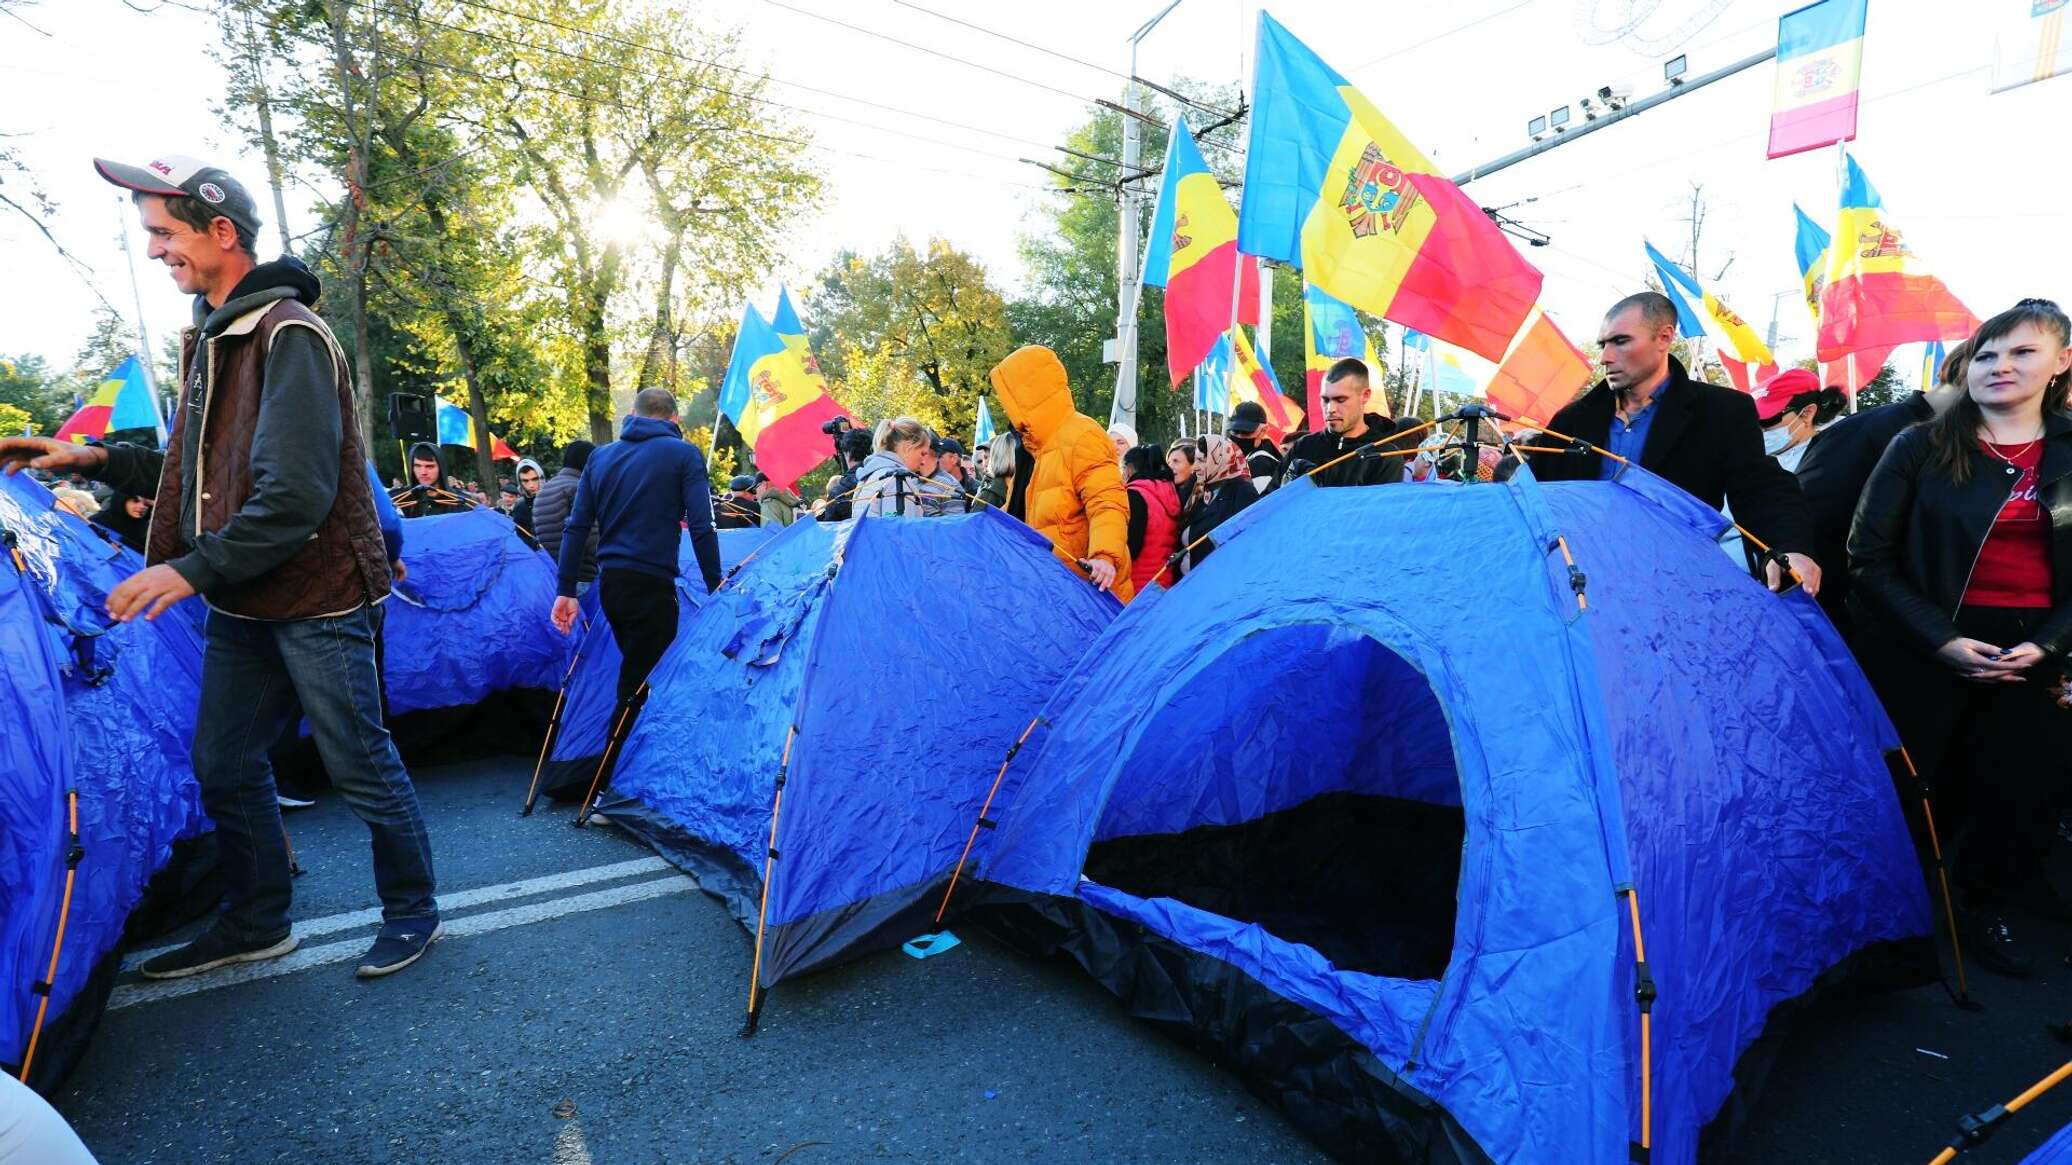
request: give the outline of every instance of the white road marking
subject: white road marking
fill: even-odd
[[[267,979],[323,965],[348,961],[364,954],[371,939],[357,938],[319,945],[301,947],[286,956],[262,963],[239,964],[183,979],[146,981],[118,986],[109,998],[109,1011]],[[698,884],[686,876],[674,875],[664,878],[618,886],[571,897],[553,899],[445,921],[445,941],[695,890]],[[436,949],[427,957],[437,959]]]
[[[657,855],[643,858],[513,882],[490,885],[439,897],[441,912],[449,915],[472,907],[670,869],[668,862]],[[378,926],[381,921],[381,908],[370,908],[294,924],[295,933],[304,941],[340,932]],[[179,943],[132,953],[124,959],[123,972],[133,972],[138,964],[179,947]],[[448,933],[453,933],[453,925],[449,920]]]
[[[551,1165],[594,1165],[583,1136],[579,1120],[572,1119],[563,1125],[556,1134]]]

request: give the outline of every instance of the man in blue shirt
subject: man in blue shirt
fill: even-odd
[[[673,394],[652,387],[639,392],[617,441],[593,452],[584,467],[561,541],[558,594],[552,613],[555,626],[567,635],[578,617],[577,580],[592,523],[598,527],[596,554],[601,605],[623,655],[617,693],[622,703],[634,697],[677,633],[678,608],[675,594],[680,530],[688,530],[708,593],[721,582],[720,558],[713,518],[708,470],[700,449],[682,439]]]
[[[1604,380],[1554,415],[1547,427],[1554,444],[1574,437],[1610,454],[1568,451],[1530,455],[1531,470],[1539,480],[1611,480],[1632,463],[1656,474],[1716,509],[1729,502],[1738,521],[1776,553],[1765,569],[1772,588],[1783,586],[1782,564],[1788,564],[1808,594],[1818,594],[1822,570],[1809,555],[1815,536],[1797,479],[1766,454],[1755,405],[1748,394],[1692,379],[1671,353],[1678,329],[1675,305],[1659,292],[1643,292],[1621,299],[1607,314],[1599,334]]]

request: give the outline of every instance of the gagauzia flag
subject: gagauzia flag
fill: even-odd
[[[985,446],[997,435],[994,423],[987,400],[982,396],[978,399],[974,438],[973,453]]]
[[[1502,232],[1358,91],[1269,15],[1261,11],[1246,173],[1237,244],[1241,252],[1300,266],[1311,285],[1356,308],[1404,325],[1499,361],[1538,300],[1542,279]]]
[[[803,355],[750,305],[746,309],[719,397],[719,411],[728,417],[753,453],[756,467],[780,488],[792,488],[799,478],[832,455],[832,444],[820,426],[837,416],[852,416],[829,393],[816,365],[808,368],[809,350]],[[787,305],[788,297],[780,300],[780,312]],[[795,312],[787,323],[796,327]],[[794,334],[803,341],[802,327]]]
[[[1816,354],[1821,362],[1839,361],[1845,355],[1912,342],[1965,339],[1977,329],[1979,321],[1909,248],[1858,164],[1852,156],[1847,160],[1838,227],[1831,245],[1827,277],[1822,293]],[[1862,382],[1846,386],[1853,392]]]
[[[97,385],[94,391],[53,435],[55,440],[79,443],[104,437],[112,431],[149,428],[156,430],[161,445],[165,438],[164,420],[159,415],[139,358],[132,354]]]
[[[1194,142],[1184,117],[1176,119],[1170,135],[1163,182],[1146,249],[1142,283],[1163,288],[1170,384],[1177,387],[1207,356],[1234,321],[1257,323],[1259,308],[1259,272],[1256,264],[1238,255],[1236,217]]]
[[[1861,80],[1861,63],[1868,0],[1820,0],[1780,17],[1771,123],[1767,156],[1771,159],[1854,139]]]
[[[1308,416],[1321,415],[1321,390],[1325,375],[1340,358],[1358,357],[1367,365],[1370,380],[1379,380],[1380,367],[1372,341],[1350,306],[1305,283],[1304,292],[1305,328],[1305,381]],[[1374,395],[1375,405],[1383,415],[1392,416],[1392,410],[1385,391]]]

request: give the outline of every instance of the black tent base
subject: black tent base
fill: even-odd
[[[1329,1021],[1288,1000],[1233,966],[1073,899],[1019,894],[988,886],[968,917],[1012,947],[1035,956],[1069,955],[1120,999],[1129,1012],[1232,1067],[1255,1094],[1281,1110],[1297,1128],[1336,1158],[1365,1165],[1481,1165],[1493,1161],[1443,1109],[1412,1087]]]
[[[51,1097],[81,1059],[104,1011],[122,964],[122,951],[118,949],[109,952],[96,963],[87,980],[61,1013],[53,1011],[47,1018],[38,1039],[26,1084],[46,1097]],[[10,1075],[20,1076],[20,1064],[8,1063],[0,1067]]]

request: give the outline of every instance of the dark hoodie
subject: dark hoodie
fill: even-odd
[[[1327,429],[1305,434],[1290,445],[1286,454],[1287,480],[1293,480],[1296,461],[1308,461],[1313,468],[1328,465],[1352,450],[1365,445],[1385,442],[1395,433],[1396,425],[1389,417],[1367,412],[1364,416],[1366,431],[1358,438],[1348,439]],[[1400,482],[1402,478],[1403,458],[1399,456],[1369,458],[1354,456],[1313,475],[1311,481],[1320,486],[1370,485]]]
[[[91,520],[92,524],[105,529],[127,547],[141,554],[146,551],[146,535],[149,519],[148,511],[143,518],[133,518],[127,513],[126,504],[134,496],[118,491],[112,494],[107,503]],[[142,495],[146,501],[150,501],[149,495]]]
[[[404,468],[408,484],[401,493],[394,495],[397,507],[410,519],[466,512],[471,506],[446,490],[443,484],[446,474],[439,446],[428,442],[417,442],[409,448]],[[429,460],[440,466],[438,487],[426,487],[418,484],[415,477],[413,463],[420,460]]]
[[[219,529],[194,536],[199,488],[191,476],[202,461],[196,452],[202,429],[203,368],[189,369],[180,394],[186,420],[180,426],[185,474],[178,528],[190,552],[169,562],[199,592],[253,577],[290,557],[328,517],[338,494],[339,449],[344,438],[332,357],[322,338],[310,329],[297,327],[278,331],[267,353],[250,463],[254,487],[237,513]],[[299,260],[288,257],[254,267],[234,288],[221,306],[211,309],[201,295],[194,298],[194,318],[204,340],[215,337],[240,317],[281,299],[294,299],[314,310],[320,294],[320,282]],[[154,495],[164,455],[139,447],[114,444],[100,478],[121,492]]]
[[[597,525],[596,561],[600,571],[625,570],[667,579],[678,577],[679,531],[687,526],[707,592],[717,588],[721,580],[718,539],[714,528],[709,477],[702,451],[684,440],[678,425],[666,419],[635,416],[626,418],[618,440],[593,452],[585,465],[561,540],[559,594],[573,598],[591,525]]]

